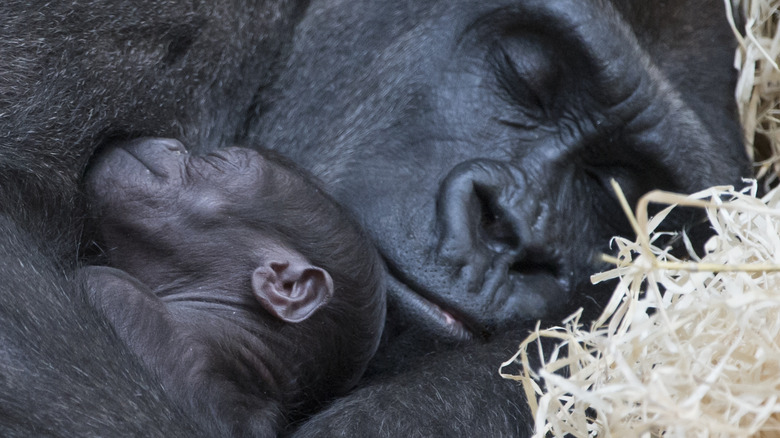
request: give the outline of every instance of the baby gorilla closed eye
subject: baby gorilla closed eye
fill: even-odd
[[[89,266],[82,271],[96,306],[104,311],[121,337],[161,379],[167,391],[197,418],[205,418],[230,436],[274,436],[285,424],[355,385],[378,344],[385,313],[382,266],[373,248],[349,218],[302,173],[279,160],[244,148],[228,148],[207,156],[190,156],[177,140],[140,139],[114,146],[96,160],[86,177],[86,191],[90,198],[92,216],[108,266]]]

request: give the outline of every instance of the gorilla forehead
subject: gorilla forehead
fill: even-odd
[[[604,251],[610,235],[629,232],[624,221],[612,219],[620,212],[607,183],[610,178],[618,179],[633,200],[651,188],[691,191],[716,183],[736,183],[748,170],[731,102],[733,42],[721,13],[703,20],[688,11],[718,10],[718,1],[658,2],[652,9],[637,1],[462,1],[386,2],[369,0],[361,2],[313,2],[300,27],[285,74],[279,80],[279,97],[261,122],[260,141],[280,150],[319,176],[337,199],[353,211],[375,239],[397,281],[391,296],[406,314],[420,303],[408,296],[417,293],[466,323],[472,332],[489,332],[495,328],[548,315],[596,292],[587,283],[588,275],[600,268],[592,262],[594,254]],[[687,65],[705,63],[711,71],[705,74]]]

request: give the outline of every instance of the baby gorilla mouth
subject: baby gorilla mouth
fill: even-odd
[[[93,156],[86,172],[87,179],[94,178],[101,180],[106,178],[112,180],[112,175],[122,175],[122,180],[129,181],[141,177],[142,173],[150,174],[159,179],[166,179],[170,177],[174,167],[178,168],[182,156],[189,154],[185,146],[175,139],[153,138],[140,138],[108,144]],[[135,177],[128,169],[136,169]]]
[[[125,152],[131,156],[136,160],[155,176],[163,178],[168,176],[169,170],[166,164],[168,164],[166,160],[157,160],[159,154],[150,154],[148,150],[150,149],[149,145],[151,141],[159,148],[161,152],[166,154],[171,153],[175,155],[189,154],[187,150],[182,143],[173,139],[147,139],[141,138],[129,142],[118,147],[117,149]],[[143,148],[147,151],[143,153],[139,153],[138,148]]]

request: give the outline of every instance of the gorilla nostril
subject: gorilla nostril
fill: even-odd
[[[556,278],[560,276],[560,268],[554,260],[551,260],[543,254],[534,254],[532,250],[524,255],[526,256],[519,260],[516,260],[513,264],[509,266],[509,271],[514,273],[526,275],[544,274],[548,274]]]
[[[512,209],[517,197],[522,195],[519,180],[523,176],[515,175],[506,164],[489,160],[474,160],[457,165],[447,176],[443,182],[438,199],[437,210],[441,233],[439,245],[439,255],[450,263],[462,266],[475,263],[482,265],[489,262],[495,255],[517,250],[521,243],[520,220]]]
[[[479,224],[477,228],[479,240],[487,247],[494,252],[499,253],[503,253],[509,251],[518,247],[520,243],[519,237],[512,223],[506,216],[505,208],[498,204],[497,195],[494,188],[487,187],[480,184],[474,184],[474,193],[479,204],[480,214]]]

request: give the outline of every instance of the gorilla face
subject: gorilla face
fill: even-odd
[[[280,150],[319,176],[336,199],[354,212],[378,244],[391,273],[389,318],[396,320],[396,335],[405,332],[416,339],[463,339],[485,337],[498,330],[565,313],[597,300],[604,293],[589,284],[589,275],[602,268],[596,260],[614,234],[631,235],[608,181],[616,178],[632,202],[651,188],[690,191],[721,183],[736,183],[749,172],[732,103],[732,38],[718,1],[694,0],[645,4],[644,0],[524,0],[518,1],[450,0],[419,2],[334,2],[314,0],[300,27],[287,68],[278,85],[278,99],[258,125],[265,131],[256,134],[261,143]]]
[[[250,205],[261,209],[266,207],[259,202],[269,190],[264,183],[263,174],[274,170],[257,151],[244,148],[230,147],[201,156],[189,154],[182,143],[172,139],[140,138],[112,145],[96,159],[85,181],[85,189],[90,198],[96,223],[108,244],[106,249],[115,266],[124,269],[153,287],[186,275],[170,267],[190,266],[192,272],[206,272],[209,265],[205,260],[231,260],[241,253],[244,260],[253,252],[246,249],[246,242],[263,242],[258,247],[273,246],[262,233],[243,221],[236,213],[236,206]],[[224,273],[223,263],[219,263],[215,278]]]

